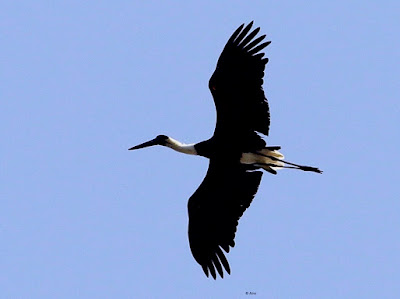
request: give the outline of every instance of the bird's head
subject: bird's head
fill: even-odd
[[[129,150],[134,150],[143,148],[156,145],[160,145],[164,146],[167,144],[169,137],[165,135],[158,135],[157,137],[151,140],[138,145],[133,147],[129,148]]]

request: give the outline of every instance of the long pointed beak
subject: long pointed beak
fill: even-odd
[[[129,148],[129,150],[134,150],[143,148],[156,145],[159,143],[155,140],[157,139],[153,139],[153,140],[148,141],[133,147]]]

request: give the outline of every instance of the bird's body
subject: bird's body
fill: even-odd
[[[223,268],[230,274],[230,268],[222,249],[227,252],[235,245],[234,239],[239,219],[249,206],[257,191],[264,170],[276,175],[276,170],[282,168],[291,168],[322,173],[319,169],[313,167],[297,165],[283,160],[283,155],[278,151],[281,147],[275,146],[268,146],[258,133],[268,135],[270,122],[269,106],[262,87],[265,66],[268,62],[268,58],[263,58],[264,53],[257,53],[271,42],[259,43],[264,39],[265,35],[255,38],[260,28],[250,31],[253,22],[246,26],[242,25],[236,30],[228,41],[218,61],[216,69],[209,82],[209,87],[214,99],[217,112],[217,124],[213,135],[210,139],[194,144],[185,145],[167,136],[161,135],[150,141],[131,148],[137,149],[153,145],[162,145],[183,153],[203,156],[210,160],[207,173],[202,183],[188,201],[189,223],[189,241],[191,250],[195,259],[202,267],[206,275],[212,274],[215,280],[217,271],[223,278]]]

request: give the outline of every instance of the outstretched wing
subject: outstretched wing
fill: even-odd
[[[191,251],[195,259],[202,267],[208,278],[209,271],[215,280],[217,271],[223,278],[223,267],[230,275],[230,269],[229,264],[222,250],[228,252],[235,244],[234,240],[239,218],[249,206],[257,191],[262,176],[262,172],[256,171],[248,172],[238,164],[224,163],[210,160],[209,169],[203,181],[197,190],[190,198],[188,203],[189,221],[189,228],[188,232]]]
[[[234,133],[237,138],[255,131],[268,135],[270,121],[269,106],[262,87],[265,66],[268,62],[268,58],[263,58],[264,53],[258,53],[270,43],[269,41],[261,43],[265,35],[255,38],[261,28],[257,28],[250,33],[253,21],[243,29],[244,23],[235,31],[228,41],[223,50],[218,61],[216,69],[209,81],[209,87],[214,99],[217,111],[217,123],[214,135],[228,135]]]

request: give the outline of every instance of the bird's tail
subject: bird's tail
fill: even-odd
[[[240,162],[244,164],[251,164],[255,166],[259,167],[273,174],[277,174],[277,170],[284,168],[299,169],[299,170],[316,172],[317,173],[322,173],[322,171],[317,168],[313,167],[300,165],[290,162],[284,160],[284,155],[278,151],[281,148],[278,146],[270,146],[256,152],[243,153]]]
[[[278,169],[284,168],[285,164],[282,160],[284,159],[284,155],[278,151],[281,147],[276,146],[274,147],[267,147],[259,151],[253,152],[243,153],[240,162],[243,164],[250,164],[262,168],[267,171],[273,174],[276,174]]]

